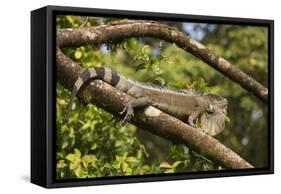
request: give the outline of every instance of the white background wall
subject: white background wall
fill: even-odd
[[[1,82],[0,111],[0,193],[24,192],[33,193],[43,192],[74,193],[119,193],[148,193],[152,192],[167,193],[225,193],[229,194],[234,193],[265,193],[268,191],[280,192],[280,182],[281,178],[280,171],[281,164],[280,157],[280,121],[279,116],[281,112],[281,105],[279,100],[281,96],[278,86],[281,82],[280,56],[281,46],[280,42],[281,26],[280,5],[278,5],[278,0],[257,1],[235,0],[230,1],[220,0],[205,1],[197,0],[190,1],[186,0],[173,0],[169,1],[143,0],[134,1],[130,0],[123,1],[119,0],[104,0],[70,1],[64,0],[58,1],[50,0],[44,1],[42,0],[26,1],[1,0],[0,34],[0,78]],[[275,137],[276,141],[275,146],[276,150],[275,155],[275,175],[266,175],[239,177],[206,179],[149,183],[128,184],[104,186],[46,190],[29,183],[30,161],[30,11],[49,4],[50,5],[59,5],[102,8],[149,11],[205,15],[241,17],[268,19],[275,19],[275,73],[276,77],[275,82],[275,116],[276,114]]]

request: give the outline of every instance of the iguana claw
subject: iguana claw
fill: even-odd
[[[196,109],[198,110],[195,110],[189,115],[188,120],[188,124],[194,127],[198,127],[196,126],[198,125],[194,124],[194,120],[195,122],[199,116],[201,112],[200,109]]]
[[[121,112],[118,113],[121,114],[122,114],[126,112],[126,114],[121,123],[128,122],[130,121],[132,116],[134,116],[134,108],[139,108],[147,106],[151,104],[153,102],[147,97],[142,97],[129,101]]]
[[[126,111],[126,114],[122,120],[121,122],[122,124],[126,122],[129,122],[131,119],[133,115],[134,117],[134,112],[132,107],[130,103],[128,103],[121,112],[118,113],[121,114],[121,115],[125,113]]]

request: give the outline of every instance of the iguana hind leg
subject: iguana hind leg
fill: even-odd
[[[122,121],[121,121],[122,123],[127,122],[129,122],[130,121],[132,116],[134,116],[134,108],[141,108],[152,104],[152,101],[147,97],[141,97],[136,99],[135,99],[128,102],[124,108],[119,114],[122,114],[126,112],[126,114]]]

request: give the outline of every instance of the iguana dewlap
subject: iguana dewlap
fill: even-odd
[[[94,79],[99,79],[104,81],[114,87],[136,98],[128,103],[122,112],[126,112],[125,120],[129,120],[133,113],[133,109],[137,107],[143,107],[151,105],[163,111],[164,112],[182,120],[186,122],[190,125],[195,126],[194,122],[199,118],[200,122],[200,128],[206,133],[213,136],[219,133],[224,129],[225,125],[224,119],[225,117],[227,106],[227,101],[225,98],[212,94],[199,94],[186,90],[177,90],[159,86],[146,84],[128,79],[109,68],[105,67],[101,67],[97,68],[90,68],[81,73],[74,85],[71,96],[70,102],[67,109],[66,120],[68,119],[74,98],[81,87],[87,82]]]

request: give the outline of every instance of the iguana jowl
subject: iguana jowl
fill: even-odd
[[[150,85],[128,79],[109,68],[105,67],[100,67],[98,68],[90,68],[81,73],[74,85],[71,96],[70,102],[67,109],[66,120],[68,119],[74,98],[81,87],[87,82],[94,79],[99,79],[104,81],[114,87],[136,98],[128,103],[121,113],[127,112],[123,120],[129,120],[133,114],[133,109],[137,107],[143,107],[151,105],[163,111],[164,112],[182,120],[192,126],[196,126],[194,123],[199,117],[200,121],[200,128],[206,133],[213,136],[219,133],[224,129],[225,125],[224,119],[227,107],[227,99],[213,94],[197,94],[187,90],[176,90],[154,85]]]

